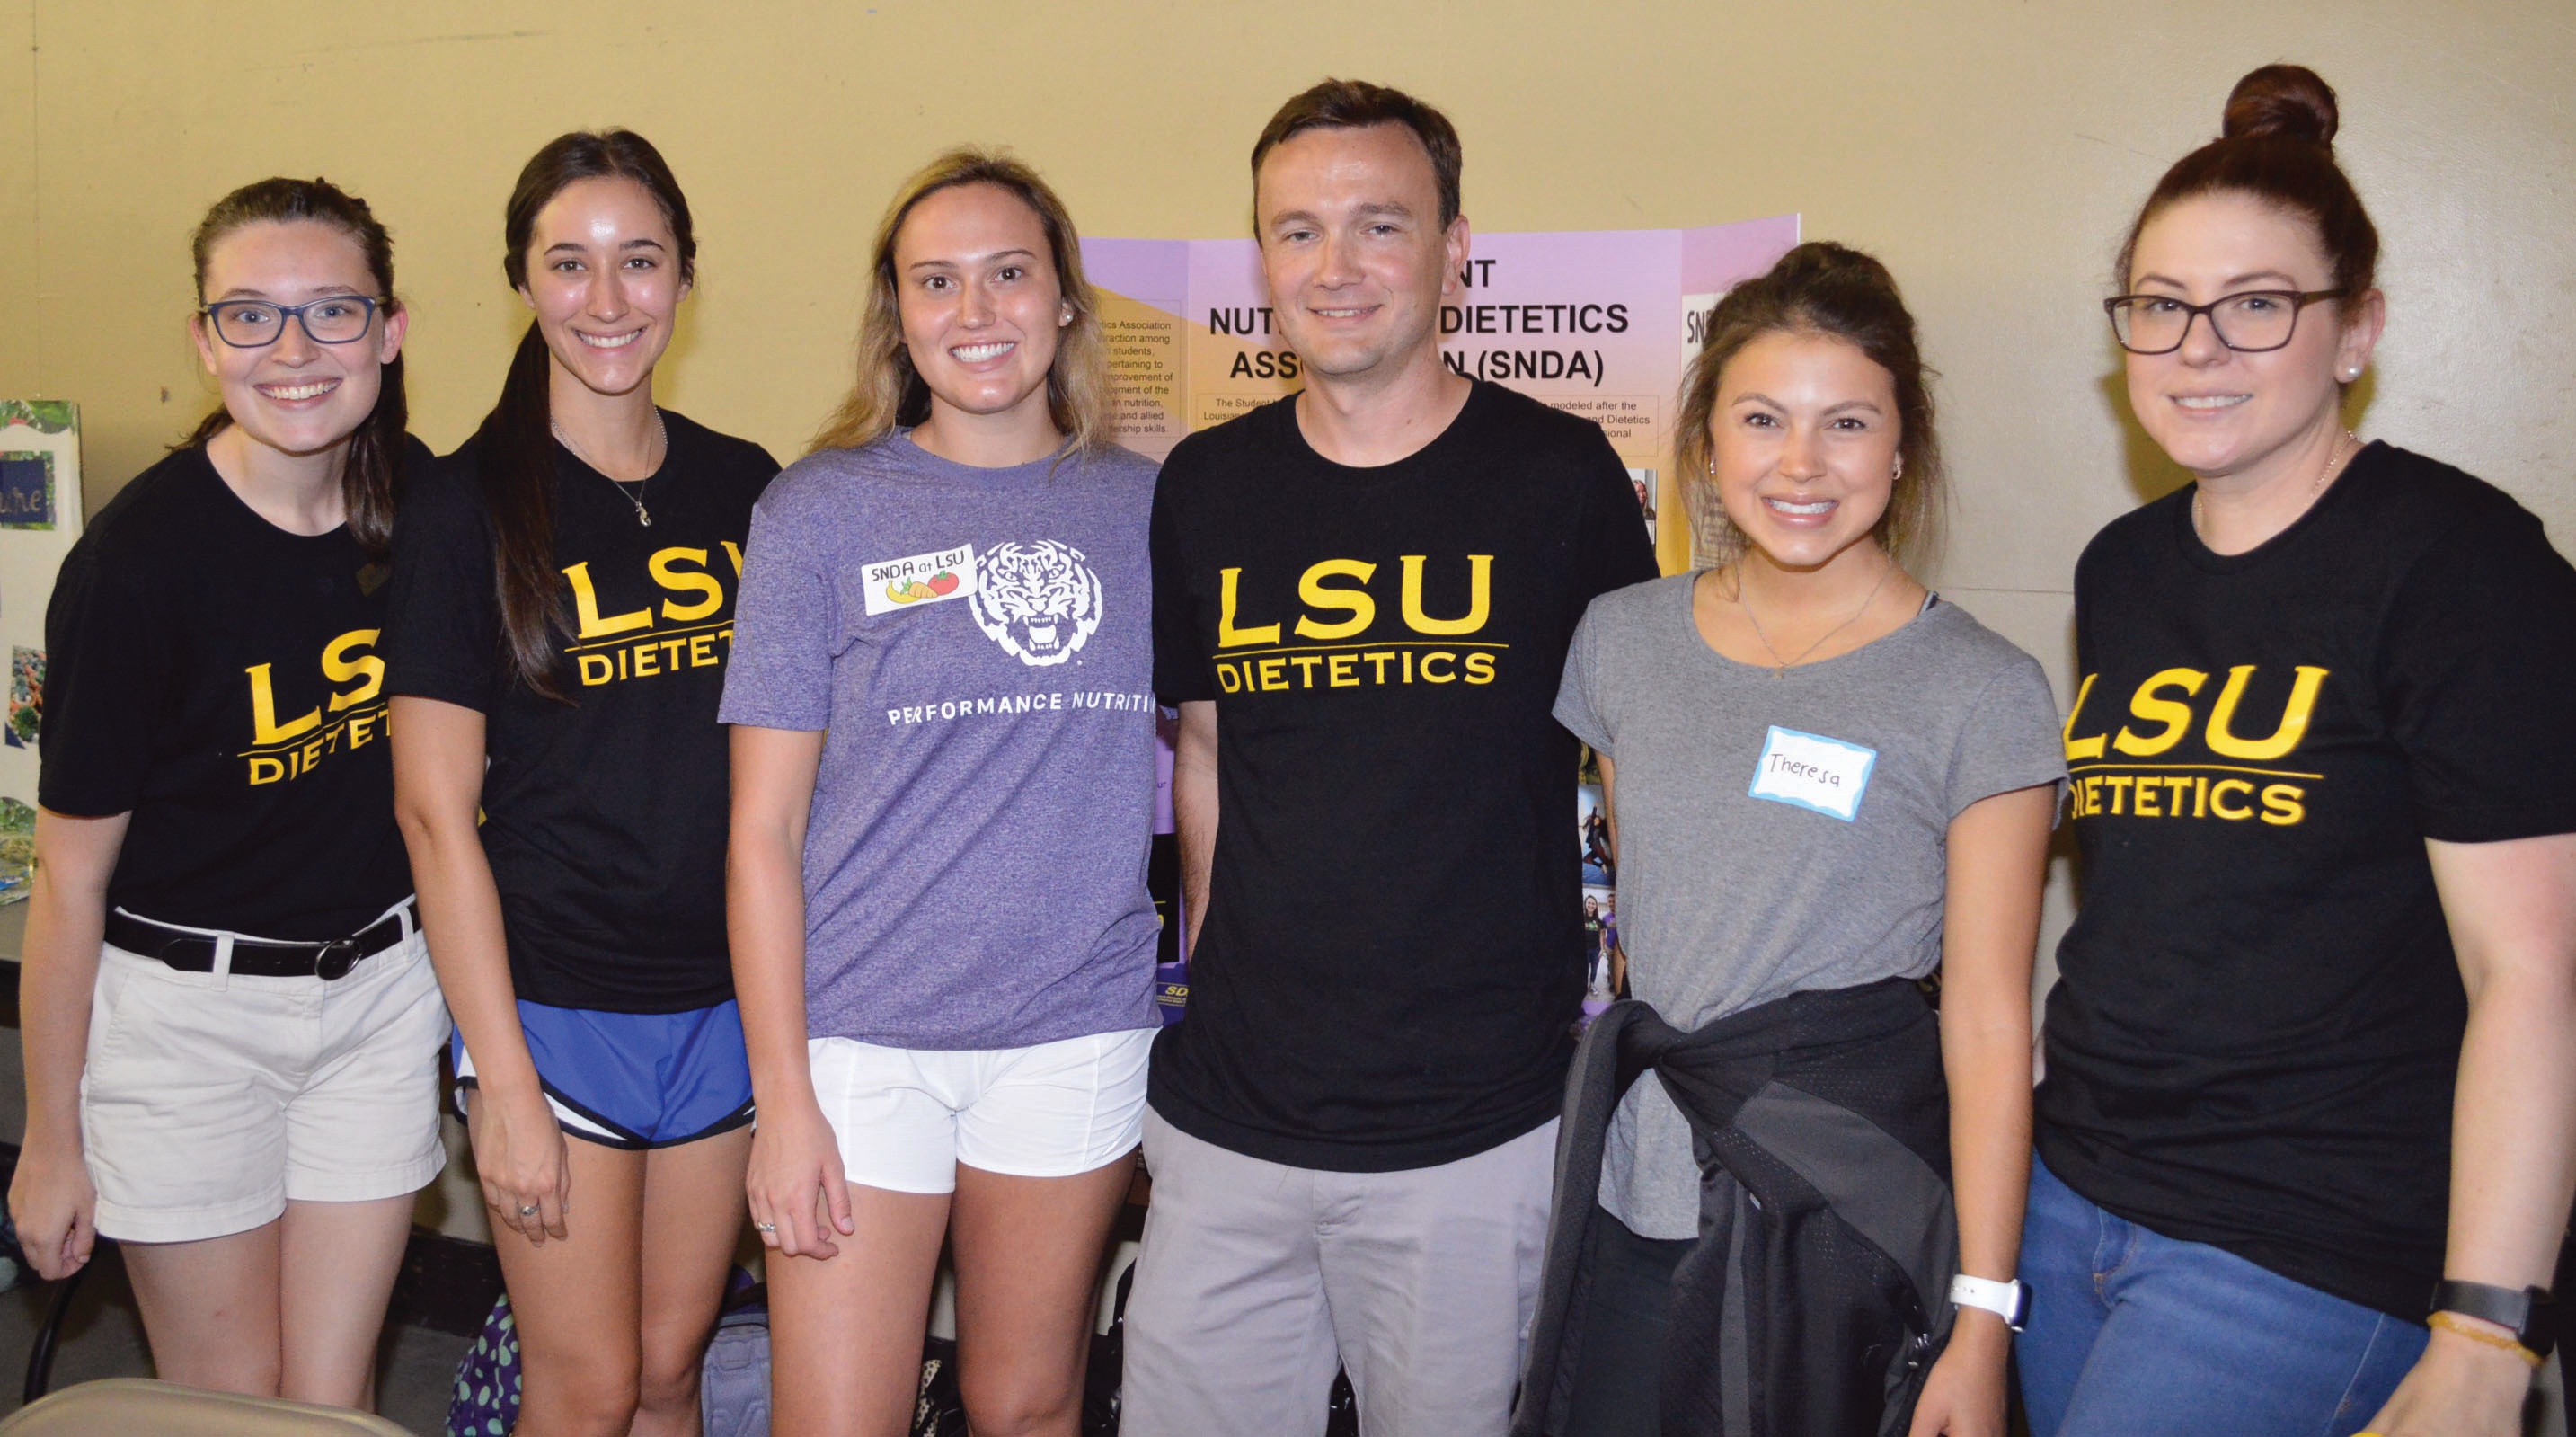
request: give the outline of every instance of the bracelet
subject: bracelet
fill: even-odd
[[[2447,1311],[2438,1311],[2429,1317],[2429,1326],[2478,1343],[2509,1352],[2520,1358],[2530,1367],[2536,1369],[2542,1365],[2543,1358],[2511,1337],[2500,1336],[2475,1326]]]

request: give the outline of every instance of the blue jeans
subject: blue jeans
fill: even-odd
[[[2213,1246],[2163,1237],[2100,1208],[2070,1189],[2034,1159],[2019,1274],[2032,1288],[2032,1314],[2015,1350],[2032,1437],[2209,1437],[2349,1437],[2375,1415],[2427,1345],[2429,1330],[2316,1290]]]

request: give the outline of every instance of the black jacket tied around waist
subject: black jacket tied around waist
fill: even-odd
[[[1617,1002],[1590,1025],[1573,1064],[1557,1155],[1555,1205],[1513,1437],[1583,1437],[1564,1425],[1578,1365],[1603,1149],[1612,1114],[1629,1086],[1651,1067],[1690,1124],[1701,1174],[1699,1239],[1675,1271],[1660,1388],[1665,1437],[1903,1437],[1924,1376],[1950,1333],[1949,1281],[1957,1269],[1956,1223],[1949,1178],[1946,1093],[1935,1013],[1911,980],[1890,979],[1855,988],[1793,994],[1685,1033],[1639,1001]]]

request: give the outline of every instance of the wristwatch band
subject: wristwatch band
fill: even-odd
[[[2432,1312],[2451,1312],[2488,1321],[2511,1330],[2517,1342],[2531,1352],[2545,1358],[2554,1346],[2554,1299],[2548,1290],[2536,1286],[2520,1289],[2447,1279],[2436,1285],[2431,1306]]]
[[[2004,1320],[2011,1331],[2020,1332],[2026,1323],[2030,1305],[2029,1288],[2018,1280],[1996,1281],[1981,1279],[1962,1274],[1953,1277],[1949,1297],[1953,1305],[1976,1308],[1996,1314]]]

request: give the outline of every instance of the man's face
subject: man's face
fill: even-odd
[[[1256,177],[1256,226],[1264,270],[1280,331],[1311,373],[1334,379],[1361,379],[1402,369],[1436,346],[1440,300],[1455,291],[1468,253],[1469,228],[1463,216],[1442,227],[1437,180],[1429,154],[1410,128],[1392,121],[1362,128],[1315,128],[1298,133],[1269,151]]]

